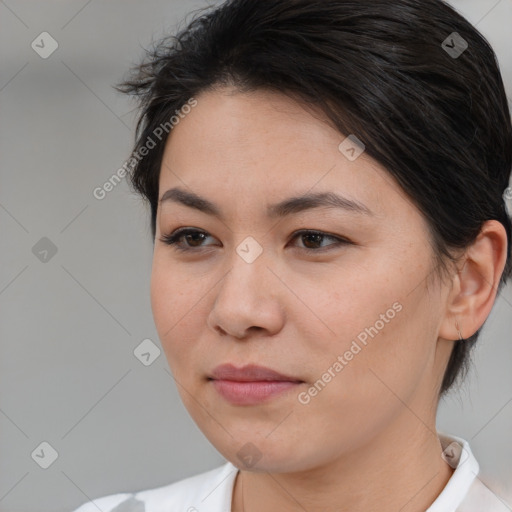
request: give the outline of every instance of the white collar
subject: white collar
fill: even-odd
[[[471,451],[468,442],[461,438],[437,432],[443,450],[442,455],[445,461],[455,470],[448,482],[438,497],[427,510],[426,512],[449,512],[456,511],[463,501],[479,472],[479,465]]]

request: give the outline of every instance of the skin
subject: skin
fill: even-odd
[[[218,89],[197,95],[197,106],[174,127],[164,150],[159,185],[159,198],[172,186],[192,191],[219,206],[223,220],[174,201],[159,203],[151,282],[151,300],[155,324],[184,405],[201,430],[224,457],[241,469],[234,485],[232,511],[256,512],[261,511],[424,511],[435,500],[454,471],[443,461],[435,426],[439,389],[454,340],[458,338],[455,320],[466,338],[481,326],[491,310],[506,257],[506,232],[497,221],[487,221],[478,239],[464,254],[448,279],[437,278],[425,219],[386,170],[365,153],[351,162],[337,148],[345,137],[325,122],[322,115],[279,93],[264,91],[241,93],[233,89]],[[297,388],[258,405],[233,405],[219,395],[207,377],[213,368],[228,361],[239,367],[253,362],[304,381]],[[316,208],[278,219],[266,217],[266,205],[308,192],[333,191],[365,204],[374,214],[366,215],[339,209]],[[299,403],[297,393],[308,390],[349,347],[357,335],[372,325],[397,301],[403,307],[308,404]],[[208,232],[203,242],[183,236],[180,244],[193,250],[182,252],[159,239],[184,226]],[[248,235],[256,239],[264,251],[253,263],[247,263],[235,250]],[[236,453],[250,441],[262,456],[255,466],[246,467]],[[328,237],[319,240],[293,235],[300,229],[312,229],[352,241],[343,245]]]

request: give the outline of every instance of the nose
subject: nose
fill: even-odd
[[[245,261],[237,254],[233,254],[231,268],[226,274],[215,289],[217,293],[207,320],[209,328],[224,336],[228,335],[239,339],[243,339],[250,336],[251,332],[262,333],[267,336],[275,335],[283,328],[285,316],[281,299],[282,285],[267,265],[269,263],[263,254],[250,264]]]

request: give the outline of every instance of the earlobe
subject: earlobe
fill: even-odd
[[[441,325],[439,336],[448,340],[466,339],[472,336],[483,324],[490,313],[496,298],[498,285],[506,263],[507,251],[507,236],[504,226],[496,220],[490,220],[485,222],[476,240],[466,251],[464,255],[464,263],[455,276],[452,289],[447,299],[445,317]]]
[[[458,321],[455,321],[455,325],[459,339],[459,341],[464,341],[464,337],[463,337],[459,326]]]

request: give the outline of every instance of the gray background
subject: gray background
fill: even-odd
[[[180,401],[163,353],[150,366],[144,366],[132,352],[147,337],[160,347],[149,304],[149,281],[152,255],[148,211],[123,181],[100,202],[91,193],[115,173],[129,155],[134,131],[135,105],[111,88],[143,54],[142,47],[176,27],[176,23],[205,2],[161,0],[142,2],[121,0],[39,1],[6,0],[0,3],[0,148],[1,160],[0,219],[2,230],[0,281],[1,354],[0,359],[0,512],[69,511],[90,498],[117,492],[157,487],[221,464],[223,460],[190,419]],[[496,303],[484,329],[475,358],[475,366],[465,386],[441,404],[438,429],[467,438],[482,466],[482,477],[489,487],[512,503],[512,291],[510,285]],[[512,0],[458,0],[451,3],[483,32],[498,53],[508,95],[512,99]],[[42,31],[48,31],[60,46],[51,56],[44,60],[30,46]],[[58,457],[48,469],[42,469],[30,455],[45,440],[58,452]],[[33,246],[45,236],[58,248],[56,254],[43,263],[32,252]]]

